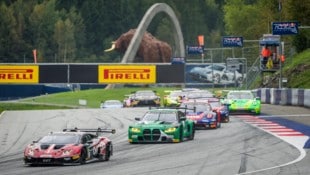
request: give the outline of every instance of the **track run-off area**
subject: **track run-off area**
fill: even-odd
[[[209,174],[219,175],[248,174],[286,174],[305,175],[310,174],[309,164],[310,160],[309,142],[310,130],[310,109],[299,107],[276,106],[263,104],[261,115],[231,115],[230,123],[222,123],[221,129],[197,130],[194,140],[180,143],[156,144],[129,144],[127,138],[128,126],[135,122],[134,118],[142,116],[149,108],[100,109],[41,110],[21,111],[6,111],[0,115],[0,175],[7,175],[29,174],[36,175],[43,174],[76,175],[95,174],[138,175],[176,174],[201,175]],[[110,160],[105,162],[92,162],[84,165],[72,166],[27,166],[22,163],[23,151],[26,145],[52,131],[60,131],[65,128],[73,127],[84,128],[96,128],[100,127],[116,129],[116,134],[105,134],[113,141],[114,153]]]

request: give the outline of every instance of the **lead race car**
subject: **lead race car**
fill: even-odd
[[[157,108],[155,109],[151,109],[141,118],[135,118],[138,122],[134,124],[129,126],[128,131],[128,139],[129,143],[148,143],[153,142],[151,143],[166,142],[182,142],[186,138],[193,141],[195,133],[194,124],[192,120],[186,119],[185,113],[179,110],[182,108]]]
[[[24,163],[27,165],[34,165],[57,164],[61,165],[84,164],[96,159],[108,161],[113,154],[113,148],[112,141],[106,137],[98,135],[101,133],[115,133],[115,129],[103,129],[99,128],[95,129],[82,129],[74,128],[72,129],[65,129],[61,132],[50,132],[49,134],[30,144],[24,149]]]
[[[261,111],[261,101],[259,97],[254,97],[254,94],[249,90],[238,90],[240,91],[235,90],[233,91],[229,91],[227,94],[226,98],[224,99],[224,103],[227,103],[229,106],[229,112],[232,113],[253,113],[257,115],[259,115]]]

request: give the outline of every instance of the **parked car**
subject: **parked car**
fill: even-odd
[[[115,133],[115,129],[103,129],[99,128],[95,129],[81,129],[75,128],[73,129],[65,129],[61,132],[51,132],[38,140],[26,146],[24,150],[24,156],[23,160],[26,165],[51,164],[71,165],[74,164],[82,164],[86,163],[91,160],[95,159],[108,161],[113,154],[113,148],[112,141],[108,138],[104,136],[100,136],[99,133]]]
[[[156,109],[151,109],[147,112],[145,114],[142,118],[135,118],[138,122],[134,124],[129,126],[128,131],[128,137],[129,143],[162,142],[182,142],[184,139],[193,140],[195,135],[194,122],[191,120],[186,119],[185,113],[178,109],[164,108],[158,108]]]

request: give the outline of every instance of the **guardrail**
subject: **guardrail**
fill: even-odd
[[[268,104],[281,105],[288,105],[299,106],[310,107],[310,89],[298,89],[280,88],[282,89],[276,88],[260,88],[262,89],[258,89],[254,90],[257,96],[261,98],[261,102],[264,103]]]

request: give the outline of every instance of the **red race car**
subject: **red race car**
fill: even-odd
[[[48,135],[44,136],[37,141],[35,141],[27,146],[24,151],[24,162],[26,165],[55,164],[66,165],[79,164],[83,164],[95,159],[108,161],[113,154],[113,148],[112,141],[106,137],[98,135],[101,133],[115,133],[115,129],[81,129],[75,128],[73,129],[65,129],[61,132],[50,132]]]

